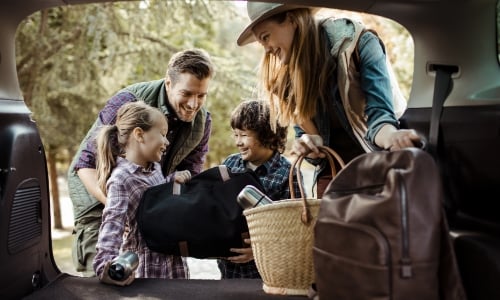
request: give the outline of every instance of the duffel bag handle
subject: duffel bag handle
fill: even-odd
[[[218,166],[219,173],[221,177],[223,182],[230,180],[231,178],[231,176],[229,174],[228,167],[225,165],[218,165],[217,168]],[[172,188],[172,194],[175,195],[180,195],[181,193],[181,188],[182,184],[174,180]]]
[[[339,164],[341,168],[344,168],[345,164],[343,160],[337,152],[330,148],[325,146],[319,146],[318,148],[321,152],[325,154],[329,162],[331,170],[332,178],[338,173],[335,166],[335,159]],[[302,176],[298,179],[299,190],[300,190],[303,207],[301,218],[302,222],[307,225],[311,222],[311,216],[304,191]],[[289,175],[289,190],[290,188],[291,199],[296,199],[295,190],[293,184],[293,172],[297,167],[297,176],[299,176],[300,172],[301,165],[306,155],[300,155],[293,163],[290,170]]]

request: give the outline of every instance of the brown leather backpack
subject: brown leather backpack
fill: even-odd
[[[320,299],[352,300],[361,299],[399,299],[403,300],[466,299],[456,263],[446,220],[442,208],[442,188],[438,169],[432,157],[424,151],[413,148],[392,152],[378,152],[363,154],[346,165],[329,184],[323,196],[314,234],[315,238],[313,254],[317,292]]]

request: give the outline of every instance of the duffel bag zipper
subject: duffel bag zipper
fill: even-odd
[[[401,175],[401,170],[396,170],[397,178],[397,182],[400,193],[401,209],[401,216],[402,238],[402,256],[400,260],[401,268],[401,272],[400,276],[403,278],[412,278],[412,264],[409,252],[409,233],[408,206],[408,202],[407,193],[402,174]]]

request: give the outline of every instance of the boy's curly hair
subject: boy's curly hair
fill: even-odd
[[[230,123],[232,129],[251,130],[255,132],[259,141],[263,146],[282,153],[285,150],[287,138],[287,127],[283,127],[276,123],[276,133],[272,130],[270,122],[270,114],[269,103],[259,100],[245,100],[238,105],[232,112]]]

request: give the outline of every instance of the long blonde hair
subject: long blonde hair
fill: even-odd
[[[120,107],[117,113],[116,123],[113,125],[106,125],[101,128],[97,137],[97,155],[96,164],[98,185],[101,190],[107,195],[106,183],[110,176],[113,169],[116,165],[117,156],[125,156],[125,149],[133,130],[138,127],[145,131],[149,130],[160,120],[166,121],[165,116],[158,109],[147,104],[141,101],[127,103]]]
[[[277,121],[284,126],[294,122],[300,124],[315,117],[318,99],[325,106],[329,91],[328,87],[329,81],[335,69],[332,59],[324,40],[320,35],[322,34],[315,19],[309,9],[303,8],[285,12],[269,18],[274,21],[280,23],[284,22],[288,15],[297,25],[292,45],[290,62],[286,65],[282,65],[274,55],[266,53],[262,60],[259,72],[261,78],[260,89],[264,97],[270,100],[271,106],[271,125]]]

